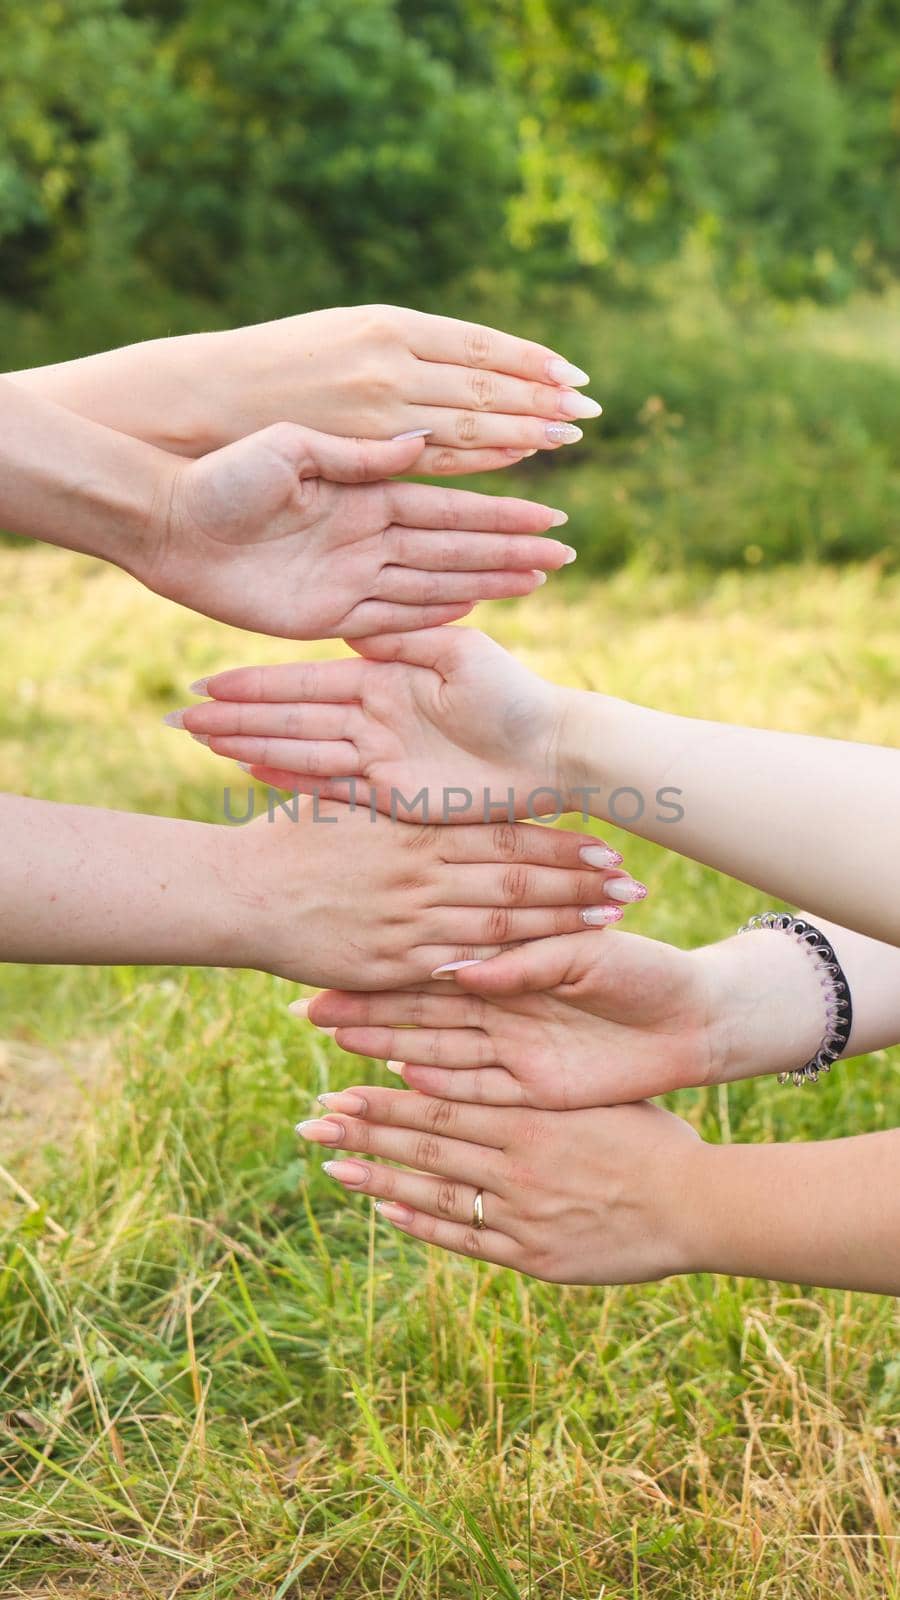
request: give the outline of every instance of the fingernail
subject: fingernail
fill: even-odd
[[[442,978],[446,977],[460,969],[481,963],[479,959],[469,959],[456,962],[448,963],[440,966],[432,971],[431,978]]]
[[[342,1091],[323,1093],[317,1096],[317,1101],[328,1109],[342,1112],[348,1115],[359,1116],[365,1115],[368,1109],[368,1102],[361,1096],[353,1092]]]
[[[550,527],[557,527],[565,525],[569,521],[568,514],[563,511],[555,508],[552,512],[552,519],[550,523]]]
[[[168,713],[161,718],[164,725],[178,729],[184,729],[184,710],[176,710]]]
[[[622,877],[610,881],[604,886],[607,897],[622,903],[631,903],[642,901],[648,895],[648,890],[645,885],[628,877]]]
[[[582,913],[582,919],[587,926],[604,926],[620,921],[624,914],[621,908],[608,906],[587,908]]]
[[[340,1144],[344,1136],[344,1129],[340,1123],[326,1119],[308,1119],[297,1124],[295,1130],[299,1136],[317,1143],[328,1145]]]
[[[555,444],[574,444],[583,438],[583,431],[572,423],[548,423],[545,432],[549,442]]]
[[[416,430],[411,430],[392,437],[391,442],[404,442],[408,440],[429,436],[434,431],[428,427]]]
[[[520,461],[531,457],[538,453],[536,449],[531,449],[522,451],[514,449],[507,449],[504,453],[513,461]]]
[[[209,677],[198,680],[189,685],[189,691],[198,695],[206,695],[208,690]]]
[[[197,742],[205,746],[209,746],[210,740],[209,736],[201,733],[189,733],[190,737]]]
[[[562,392],[559,399],[559,410],[566,416],[582,419],[591,419],[602,415],[602,406],[591,398],[576,392],[567,390]]]
[[[622,854],[616,850],[604,844],[598,844],[582,847],[579,852],[581,860],[590,866],[600,868],[610,868],[620,865],[623,860]]]
[[[561,358],[553,358],[547,362],[547,373],[551,380],[562,385],[571,385],[579,387],[589,382],[589,375],[573,364]]]
[[[395,1202],[385,1201],[377,1201],[375,1207],[376,1211],[388,1221],[405,1226],[410,1225],[414,1219],[414,1213],[409,1207]]]
[[[322,1170],[329,1176],[340,1182],[353,1186],[357,1186],[366,1182],[369,1177],[369,1169],[361,1163],[353,1160],[339,1160],[337,1161],[327,1161],[322,1164]]]
[[[547,582],[547,573],[542,571],[535,571],[533,575],[535,579],[535,587],[541,586]]]
[[[385,1064],[388,1071],[401,1076],[403,1071],[403,1063],[396,1060],[388,1060]]]
[[[311,1003],[311,999],[298,999],[287,1006],[288,1013],[298,1018],[307,1019],[309,1007]]]
[[[564,546],[566,553],[566,559],[564,564],[572,564],[577,558],[577,553],[576,549],[570,546]]]
[[[244,772],[252,775],[252,768],[248,763],[237,761],[235,764]]]

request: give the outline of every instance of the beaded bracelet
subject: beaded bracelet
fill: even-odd
[[[852,1028],[852,1000],[848,982],[832,945],[821,931],[809,922],[785,913],[767,912],[752,917],[738,932],[743,933],[760,929],[770,929],[790,934],[808,950],[822,970],[822,987],[826,994],[826,1031],[821,1045],[815,1055],[802,1067],[777,1074],[781,1084],[791,1081],[799,1087],[808,1082],[815,1083],[821,1073],[826,1073],[847,1048]]]

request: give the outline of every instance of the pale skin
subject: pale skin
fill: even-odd
[[[327,1096],[327,1115],[299,1126],[302,1138],[340,1153],[325,1169],[347,1189],[378,1198],[382,1217],[411,1237],[551,1281],[586,1284],[644,1282],[676,1274],[709,1271],[885,1293],[900,1293],[900,1188],[896,1181],[900,1131],[801,1145],[709,1145],[685,1121],[649,1101],[566,1112],[452,1103],[411,1092],[366,1086]],[[475,1195],[483,1192],[485,1229],[472,1227]]]
[[[185,460],[0,380],[0,523],[9,530],[100,557],[126,569],[152,590],[208,616],[243,628],[301,640],[443,624],[466,614],[478,599],[527,594],[575,556],[570,546],[538,536],[566,522],[564,513],[526,501],[390,480],[417,464],[423,451],[422,437],[386,443],[334,437],[289,423],[277,424],[195,460]]]
[[[8,374],[19,388],[173,453],[189,456],[204,454],[277,422],[289,421],[332,434],[385,440],[416,429],[429,429],[429,439],[415,469],[429,475],[475,473],[504,467],[532,452],[577,442],[582,434],[576,422],[599,416],[601,407],[577,390],[589,381],[587,374],[550,348],[481,325],[383,304],[332,308],[233,330],[159,339],[47,367]]]
[[[299,667],[251,668],[220,674],[197,686],[213,701],[182,712],[183,727],[206,738],[214,752],[248,763],[263,781],[333,794],[348,792],[324,776],[340,771],[387,812],[394,788],[412,798],[425,789],[429,817],[463,823],[483,814],[482,794],[515,817],[555,809],[585,811],[653,841],[874,939],[900,945],[900,852],[896,850],[895,819],[900,809],[900,753],[892,749],[721,724],[662,713],[599,694],[560,688],[536,676],[486,636],[467,628],[443,628],[418,634],[354,641],[364,659]],[[476,798],[476,806],[447,815],[441,801],[448,787],[461,786]]]
[[[580,854],[587,838],[529,825],[447,829],[399,824],[333,804],[315,813],[312,801],[298,801],[295,816],[280,810],[243,827],[194,823],[6,796],[0,798],[0,960],[57,963],[215,965],[263,969],[296,982],[351,988],[358,981],[395,988],[421,982],[444,963],[493,955],[507,942],[586,928],[585,912],[606,906],[607,872],[586,865]]]

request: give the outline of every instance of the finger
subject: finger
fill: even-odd
[[[583,436],[582,428],[571,420],[552,420],[524,415],[505,415],[459,408],[440,408],[415,404],[408,409],[414,428],[428,429],[432,442],[451,448],[473,447],[478,449],[551,450],[579,442]]]
[[[405,604],[423,605],[508,598],[529,594],[546,582],[546,573],[542,571],[417,571],[401,566],[389,565],[383,567],[374,585],[373,594],[378,599]]]
[[[354,659],[230,669],[197,681],[191,685],[191,691],[197,694],[207,694],[216,699],[265,703],[277,701],[300,702],[346,702],[360,699],[367,668],[363,660]]]
[[[523,1106],[528,1104],[524,1087],[507,1069],[498,1066],[469,1070],[427,1065],[417,1062],[401,1063],[400,1076],[409,1088],[428,1096],[476,1105],[511,1106]]]
[[[497,1108],[468,1105],[449,1105],[444,1101],[400,1089],[376,1085],[366,1085],[345,1091],[361,1109],[352,1113],[339,1111],[341,1094],[328,1097],[327,1119],[353,1125],[352,1137],[363,1138],[362,1128],[381,1135],[391,1131],[400,1131],[406,1136],[425,1134],[438,1139],[448,1149],[440,1153],[442,1159],[462,1150],[474,1150],[480,1162],[478,1183],[486,1185],[490,1175],[499,1183],[501,1169],[497,1164],[498,1152],[512,1141],[521,1130],[519,1114]],[[405,1161],[419,1170],[437,1170],[419,1161]],[[370,1145],[360,1144],[351,1147],[364,1152],[370,1151]],[[483,1169],[492,1162],[490,1174]]]
[[[335,1035],[338,1046],[347,1052],[371,1059],[391,1061],[401,1059],[447,1067],[473,1068],[498,1065],[495,1047],[487,1034],[476,1029],[456,1028],[345,1027],[339,1026]]]
[[[411,351],[421,359],[513,375],[523,379],[578,385],[589,377],[548,347],[480,324],[426,313],[411,313],[408,338]]]
[[[538,535],[568,522],[567,514],[559,509],[524,499],[479,493],[431,485],[397,484],[386,485],[384,491],[388,513],[393,523],[411,529],[461,532],[525,534]]]
[[[296,773],[283,769],[268,767],[238,759],[238,763],[256,781],[275,789],[287,790],[292,793],[315,796],[320,800],[335,800],[348,803],[348,779],[333,779]],[[360,797],[360,804],[368,803]]]
[[[180,726],[194,734],[214,735],[218,737],[247,736],[266,736],[286,740],[352,740],[365,726],[359,707],[342,704],[285,702],[261,703],[241,701],[211,700],[169,715],[180,717]]]
[[[475,449],[459,449],[447,446],[427,447],[413,469],[418,473],[432,477],[460,475],[472,475],[506,469],[536,454],[536,450],[527,448]]]
[[[309,776],[321,775],[328,779],[353,777],[360,774],[360,757],[354,745],[345,741],[306,740],[241,736],[198,735],[213,753],[253,766],[278,770],[282,775],[299,773]],[[293,779],[284,787],[294,787]]]
[[[461,619],[473,609],[473,603],[422,605],[406,605],[373,599],[364,601],[353,607],[341,624],[341,636],[348,641],[373,634],[403,632],[436,628]]]
[[[478,1027],[488,1008],[477,998],[448,993],[446,984],[436,984],[415,990],[385,992],[321,991],[309,1002],[308,1017],[315,1025],[333,1027],[365,1027],[415,1025],[431,1027]]]
[[[439,841],[441,859],[453,863],[518,862],[562,868],[584,869],[585,864],[579,852],[596,844],[592,836],[547,825],[503,822],[494,824],[472,824],[464,828],[442,830]],[[598,881],[613,875],[608,869],[590,868],[591,874]]]
[[[382,1166],[358,1159],[340,1159],[324,1162],[323,1170],[349,1191],[366,1194],[381,1200],[392,1200],[431,1215],[464,1224],[471,1223],[478,1189],[473,1185]],[[489,1212],[497,1225],[505,1220],[504,1207],[497,1197],[484,1195],[485,1217]]]
[[[598,415],[595,403],[575,390],[554,382],[529,380],[494,371],[460,365],[420,361],[410,372],[405,398],[412,404],[433,408],[499,413],[511,419],[540,418],[548,420],[571,420]],[[443,442],[437,435],[433,442]]]
[[[370,1123],[360,1119],[329,1112],[327,1116],[303,1122],[296,1129],[299,1136],[312,1143],[397,1162],[417,1170],[472,1183],[478,1188],[483,1181],[490,1181],[491,1172],[500,1158],[498,1151],[454,1138],[446,1138],[429,1131]],[[450,1102],[431,1100],[430,1104],[450,1114],[460,1109]],[[504,1115],[493,1108],[470,1108],[482,1117]]]
[[[550,538],[525,535],[482,533],[464,533],[448,530],[431,530],[392,527],[385,534],[383,544],[392,561],[404,567],[439,572],[458,570],[467,571],[558,570],[571,562],[572,547]]]
[[[294,451],[301,476],[315,474],[333,482],[348,483],[379,482],[414,470],[423,452],[429,424],[414,418],[407,432],[423,435],[386,441],[344,437],[322,433],[303,427],[296,427]]]
[[[557,866],[536,865],[519,860],[504,865],[463,863],[439,886],[441,906],[494,906],[539,907],[562,906],[587,907],[601,904],[605,900],[607,884],[616,881],[621,875],[611,870],[584,868],[572,870]]]
[[[496,905],[486,908],[471,906],[451,906],[435,908],[428,923],[429,937],[434,940],[496,947],[516,942],[587,931],[598,924],[592,919],[601,917],[618,922],[623,916],[621,908],[608,906],[598,900],[597,905],[580,908],[568,905],[533,908],[514,908],[507,905]]]
[[[489,1227],[478,1231],[470,1225],[450,1222],[393,1202],[384,1202],[377,1208],[384,1219],[406,1235],[473,1259],[483,1259],[505,1267],[518,1268],[522,1258],[521,1246],[512,1238]]]
[[[544,990],[578,982],[598,961],[601,953],[595,938],[587,942],[576,934],[533,942],[503,953],[490,961],[461,969],[455,980],[464,989],[488,995],[512,995]]]

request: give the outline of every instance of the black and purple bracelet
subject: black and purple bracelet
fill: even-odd
[[[760,929],[769,929],[790,934],[807,950],[820,968],[822,989],[826,992],[826,1031],[821,1046],[813,1057],[801,1067],[777,1074],[779,1083],[793,1082],[797,1086],[817,1082],[819,1075],[828,1072],[835,1061],[842,1056],[849,1043],[853,1015],[851,993],[847,979],[832,945],[822,932],[808,921],[784,913],[766,912],[753,917],[738,932],[743,933]]]

